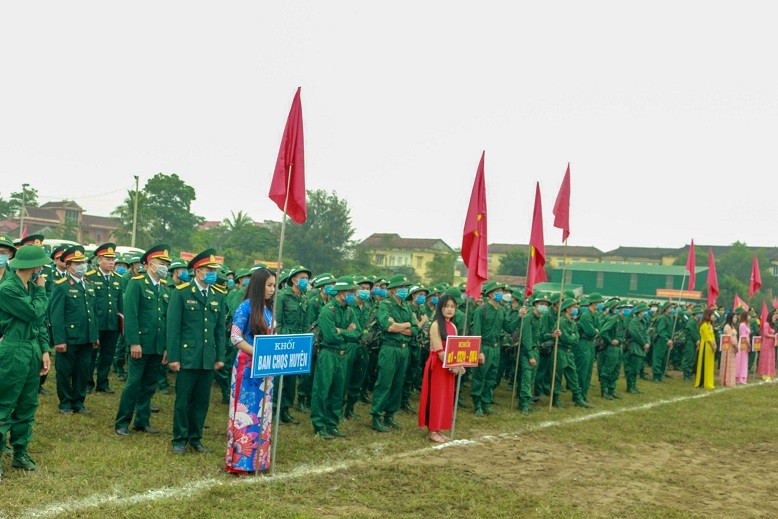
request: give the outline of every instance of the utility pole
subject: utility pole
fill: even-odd
[[[23,238],[24,228],[24,219],[26,208],[26,190],[29,184],[25,183],[21,186],[23,187],[22,196],[22,201],[20,215],[20,222],[19,239]]]
[[[136,241],[137,219],[138,208],[139,192],[139,176],[135,175],[135,195],[134,199],[133,220],[131,240],[131,247],[135,247]]]

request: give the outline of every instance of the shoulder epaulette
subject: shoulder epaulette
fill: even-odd
[[[66,282],[68,278],[67,277],[63,277],[53,282],[56,284],[60,284]]]
[[[226,294],[226,290],[216,286],[212,286],[213,289],[218,292],[222,294]]]
[[[86,272],[86,275],[91,275],[96,273],[96,270],[93,269]]]
[[[114,271],[112,271],[111,274],[112,276],[121,277],[122,277],[121,275]]]
[[[159,283],[166,285],[167,285],[167,279],[161,279],[160,278]]]
[[[179,291],[180,290],[184,289],[190,286],[190,282],[186,282],[179,285],[176,287]]]
[[[139,275],[132,277],[132,279],[137,280],[143,279],[145,276],[146,275],[143,274]]]

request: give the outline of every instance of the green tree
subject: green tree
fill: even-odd
[[[323,190],[308,190],[307,195],[307,220],[299,225],[287,222],[284,249],[292,257],[315,273],[324,272],[342,273],[353,254],[354,244],[352,240],[355,230],[352,225],[349,207],[345,199],[339,198],[335,192],[329,193]]]
[[[129,246],[131,243],[135,196],[135,191],[131,190],[121,205],[117,206],[110,214],[118,222],[118,227],[113,236],[119,245]],[[152,240],[151,231],[152,215],[147,204],[147,194],[143,191],[138,191],[138,221],[136,233],[136,241],[135,246],[139,248],[146,248],[153,245]]]
[[[449,253],[436,253],[433,258],[427,265],[425,276],[429,281],[430,284],[435,284],[444,283],[453,284],[454,278],[456,261],[459,256],[459,251],[453,251]]]
[[[78,241],[79,226],[77,221],[72,218],[66,218],[64,222],[55,230],[60,239],[74,241]]]
[[[16,216],[13,212],[13,206],[10,200],[6,200],[4,197],[0,196],[0,220],[4,220],[9,219]]]
[[[173,249],[180,250],[189,247],[191,237],[197,225],[202,222],[203,218],[192,213],[191,205],[197,197],[194,188],[185,183],[177,174],[168,175],[163,173],[159,173],[146,182],[144,189],[146,196],[146,205],[149,211],[150,225],[150,236],[153,242],[168,243]]]
[[[23,191],[19,191],[17,192],[12,192],[7,200],[0,195],[0,219],[8,219],[18,217],[22,205]],[[26,207],[38,207],[38,190],[34,188],[28,187],[25,191],[24,196]]]
[[[508,251],[500,260],[497,272],[498,275],[522,276],[526,276],[528,263],[528,253],[523,249],[517,248]]]
[[[249,268],[254,264],[254,260],[274,261],[277,259],[278,237],[268,228],[257,226],[245,213],[239,212],[232,220],[226,219],[218,226],[210,229],[197,231],[192,235],[191,244],[194,252],[213,247],[225,258],[225,264],[234,269],[241,268]],[[286,257],[289,264],[294,262],[291,257]]]

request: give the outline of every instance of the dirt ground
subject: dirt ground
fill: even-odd
[[[733,451],[707,448],[696,450],[665,443],[655,443],[641,446],[623,445],[621,449],[595,452],[543,439],[521,438],[457,448],[456,458],[468,459],[467,467],[487,484],[497,484],[535,495],[553,495],[571,503],[584,514],[596,517],[641,517],[657,507],[676,511],[684,516],[714,518],[736,517],[745,518],[778,517],[778,477],[778,443],[751,444],[742,441]],[[413,460],[414,464],[436,465],[450,463],[452,453],[444,451]]]

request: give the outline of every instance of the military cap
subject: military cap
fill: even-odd
[[[637,313],[648,311],[650,308],[648,304],[642,302],[640,303],[634,307],[634,311]]]
[[[588,301],[587,305],[588,304],[599,303],[604,301],[604,300],[603,296],[599,293],[592,293],[590,294],[589,294],[587,299]]]
[[[246,277],[250,277],[252,272],[248,269],[238,269],[235,274],[235,279],[237,280]]]
[[[575,299],[576,296],[575,295],[574,291],[569,289],[566,289],[564,292],[564,297],[567,298],[571,298]]]
[[[32,245],[43,246],[44,235],[40,234],[32,234],[22,238],[18,241],[14,243],[17,248],[26,245]]]
[[[353,280],[353,276],[340,276],[332,286],[333,291],[343,291],[358,290],[360,287],[354,284]]]
[[[298,274],[302,272],[307,273],[309,278],[312,276],[312,272],[308,269],[301,265],[299,265],[294,267],[289,271],[288,278],[291,278]]]
[[[676,306],[676,303],[672,301],[665,301],[661,306],[660,311],[663,312],[672,306]]]
[[[561,305],[561,309],[564,310],[570,307],[578,304],[578,303],[574,298],[568,297],[562,301]]]
[[[169,267],[171,271],[175,269],[187,268],[187,264],[183,259],[179,258],[173,258]]]
[[[548,296],[545,292],[536,292],[532,297],[532,303],[534,306],[534,303],[541,302],[549,303],[551,302]]]
[[[353,282],[354,280],[354,283],[359,285],[364,284],[369,284],[371,288],[374,286],[374,279],[371,278],[373,277],[361,276],[355,276]]]
[[[61,244],[54,248],[51,253],[50,258],[51,260],[55,260],[59,259],[64,252],[68,247],[69,246],[65,244]],[[0,240],[0,245],[2,245],[2,243]]]
[[[0,246],[10,248],[14,253],[17,249],[12,239],[9,236],[0,234]]]
[[[499,289],[502,289],[503,287],[500,283],[492,281],[484,284],[482,288],[482,293],[483,295],[487,295],[492,292]]]
[[[389,280],[387,288],[392,289],[402,287],[407,287],[412,285],[412,282],[407,279],[407,277],[401,274],[393,275]]]
[[[616,306],[616,308],[620,308],[633,307],[633,304],[626,300],[622,300],[621,302],[620,300]]]
[[[422,285],[412,285],[409,291],[409,295],[412,295],[419,292],[426,292],[428,295],[430,290]]]
[[[375,279],[375,284],[382,285],[388,285],[389,281],[385,278],[379,277]]]
[[[13,259],[10,260],[9,265],[15,269],[24,269],[40,267],[47,265],[50,260],[43,249],[39,247],[21,247],[16,254]]]
[[[271,270],[263,263],[258,263],[254,265],[249,269],[252,274],[253,272],[261,269],[265,269],[274,273],[276,272]]]
[[[521,289],[516,289],[511,292],[513,298],[521,303],[524,301],[524,293]]]
[[[290,269],[283,269],[280,273],[278,281],[279,285],[284,285],[289,278],[289,275]]]
[[[579,300],[579,304],[582,306],[587,306],[590,304],[588,296],[584,296]]]
[[[557,292],[548,296],[547,301],[552,304],[556,304],[560,302],[561,298],[561,294]]]
[[[84,247],[80,245],[74,245],[67,248],[62,254],[59,260],[66,263],[73,262],[78,262],[87,261]]]
[[[100,245],[95,249],[93,256],[95,257],[99,257],[116,258],[116,254],[115,250],[117,244],[108,242]]]
[[[314,283],[314,288],[319,288],[329,284],[336,283],[336,278],[330,273],[321,273],[315,278],[316,280]]]
[[[193,269],[204,267],[210,267],[217,268],[221,265],[216,261],[216,253],[215,249],[207,249],[201,252],[192,259],[188,264],[188,268]]]
[[[614,308],[621,302],[619,301],[621,300],[613,298],[615,299],[611,299],[606,302],[605,301],[604,307],[609,310]]]
[[[461,304],[464,302],[461,291],[457,288],[452,287],[445,290],[443,295],[452,296],[457,304]]]
[[[131,265],[137,263],[141,263],[142,257],[142,255],[137,254],[127,253],[124,258],[128,265]]]
[[[151,259],[159,259],[165,261],[171,261],[169,253],[169,245],[165,244],[156,244],[143,253],[139,259],[140,263],[146,264]]]
[[[695,305],[692,309],[692,313],[700,313],[704,312],[704,311],[703,307],[699,305]]]

